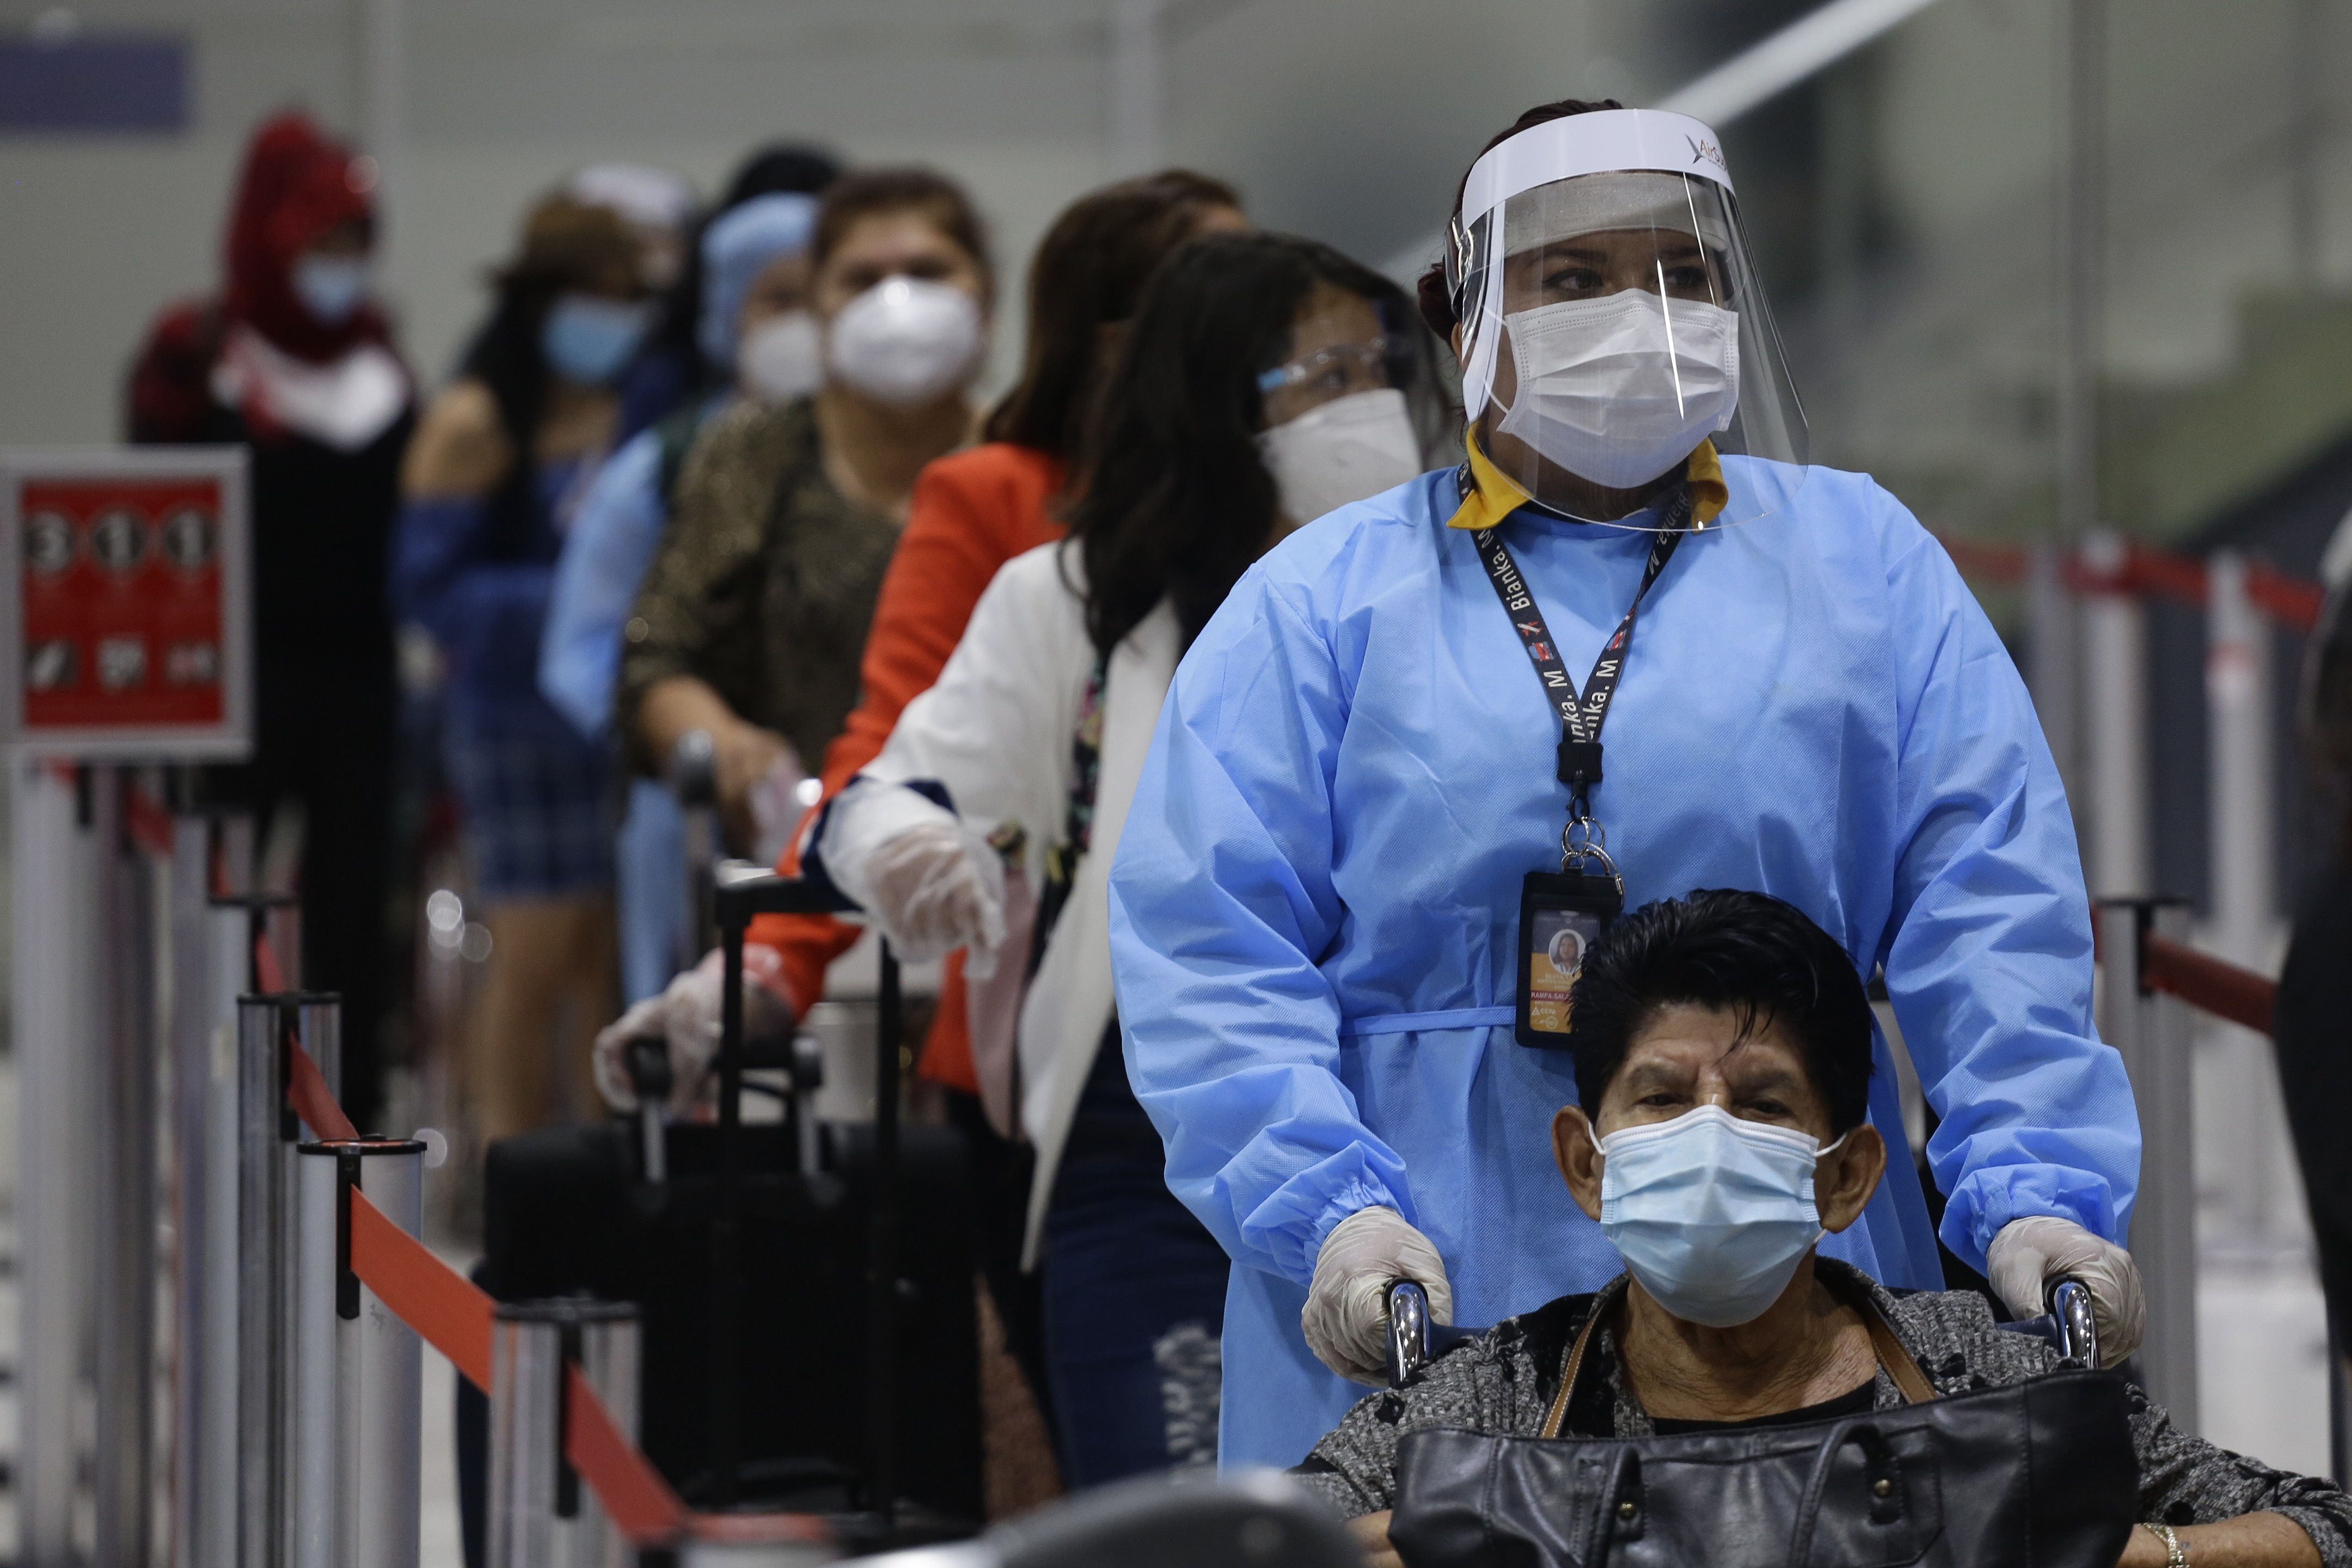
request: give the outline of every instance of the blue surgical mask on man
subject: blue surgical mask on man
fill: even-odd
[[[1745,1323],[1762,1314],[1782,1293],[1803,1256],[1824,1234],[1813,1190],[1816,1162],[1845,1141],[1821,1146],[1802,1131],[1736,1118],[1721,1106],[1706,1104],[1666,1121],[1623,1128],[1594,1141],[1603,1158],[1601,1226],[1643,1290],[1676,1318],[1717,1329]]]
[[[352,315],[370,292],[371,265],[366,256],[321,254],[307,251],[295,260],[290,279],[292,289],[310,315],[322,325],[339,326]]]
[[[541,348],[552,369],[568,380],[587,384],[604,384],[614,380],[634,357],[651,322],[651,308],[644,302],[618,300],[589,294],[568,293],[558,296],[550,308],[541,329]]]

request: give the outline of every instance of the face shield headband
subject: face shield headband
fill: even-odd
[[[1590,174],[1643,172],[1705,178],[1730,195],[1732,184],[1717,136],[1704,121],[1666,110],[1621,110],[1591,111],[1537,124],[1499,143],[1479,158],[1466,177],[1459,212],[1449,226],[1444,263],[1455,318],[1465,327],[1464,406],[1475,415],[1492,385],[1499,335],[1488,324],[1500,317],[1503,272],[1499,256],[1480,256],[1473,240],[1482,223],[1516,196]],[[1653,198],[1629,200],[1624,221],[1646,226],[1671,218],[1672,203]],[[1712,249],[1723,249],[1727,237],[1722,224],[1693,205],[1685,226]]]
[[[1496,484],[1479,483],[1480,515],[1505,514],[1526,500],[1571,520],[1637,529],[1675,526],[1653,481],[1680,470],[1694,488],[1696,527],[1753,521],[1788,507],[1807,474],[1806,425],[1745,236],[1717,139],[1703,122],[1664,110],[1601,110],[1532,125],[1490,150],[1471,168],[1443,262],[1457,328],[1473,475],[1483,455]]]

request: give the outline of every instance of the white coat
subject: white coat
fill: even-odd
[[[842,886],[864,880],[841,857],[887,840],[904,825],[938,815],[933,804],[899,784],[937,784],[967,826],[983,836],[1010,822],[1024,829],[1029,882],[1042,887],[1046,853],[1065,838],[1076,728],[1095,655],[1085,624],[1080,560],[1052,542],[1007,562],[986,590],[939,681],[906,707],[883,751],[838,797],[822,834],[825,871]],[[1036,1152],[1023,1261],[1034,1267],[1055,1178],[1080,1095],[1114,1010],[1108,932],[1108,874],[1181,650],[1175,613],[1164,601],[1116,647],[1106,669],[1097,781],[1089,845],[1022,1005],[1017,1031],[1021,1128]],[[1005,953],[1001,963],[1024,963],[1025,953]]]

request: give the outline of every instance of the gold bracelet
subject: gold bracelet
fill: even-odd
[[[2174,1529],[2167,1523],[2144,1523],[2140,1526],[2147,1530],[2165,1546],[2167,1556],[2167,1568],[2189,1568],[2189,1557]]]

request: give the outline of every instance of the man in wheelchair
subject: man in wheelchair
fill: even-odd
[[[1648,905],[1619,921],[1589,952],[1574,993],[1573,1039],[1579,1102],[1553,1121],[1554,1154],[1577,1204],[1606,1229],[1629,1270],[1597,1293],[1562,1298],[1446,1350],[1396,1388],[1364,1398],[1295,1472],[1352,1520],[1375,1562],[1395,1562],[1387,1536],[1401,1438],[1419,1428],[1619,1439],[1822,1421],[1904,1405],[1903,1382],[1941,1397],[2033,1379],[2057,1366],[2057,1353],[2040,1338],[1999,1330],[1984,1297],[1967,1291],[1893,1293],[1813,1246],[1857,1221],[1882,1175],[1888,1152],[1866,1116],[1872,1026],[1864,985],[1837,942],[1790,905],[1758,893],[1707,891]],[[2352,1498],[2326,1480],[2284,1474],[2184,1433],[2135,1388],[2127,1404],[2139,1474],[2139,1520],[2122,1558],[2123,1568],[2352,1568]],[[1563,1372],[1581,1346],[1565,1398]]]

